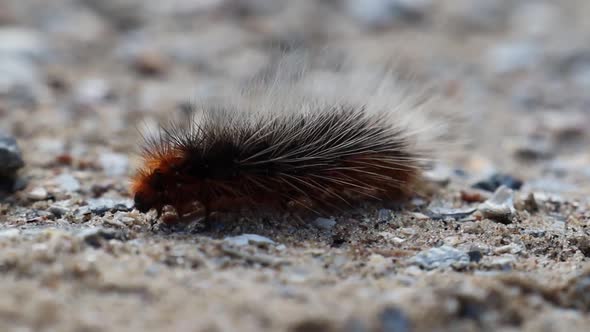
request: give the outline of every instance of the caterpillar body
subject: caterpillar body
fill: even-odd
[[[382,73],[366,72],[317,71],[312,74],[301,74],[295,79],[272,80],[236,94],[231,102],[203,105],[190,120],[162,127],[158,134],[147,138],[143,151],[143,165],[134,176],[131,190],[138,210],[144,212],[155,208],[159,215],[166,205],[173,206],[180,215],[200,211],[206,217],[210,212],[245,208],[281,210],[295,208],[319,212],[348,208],[358,202],[370,200],[402,200],[414,193],[426,161],[430,160],[434,138],[441,136],[440,123],[435,122],[414,102],[404,99],[394,80]]]

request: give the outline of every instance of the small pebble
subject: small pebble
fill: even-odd
[[[429,216],[419,212],[412,212],[411,214],[413,217],[414,218],[419,221],[422,221],[432,219]]]
[[[88,199],[87,201],[88,205],[87,206],[88,210],[94,214],[98,215],[102,215],[109,211],[120,211],[127,212],[131,210],[134,205],[133,201],[128,199],[124,200],[117,201],[112,199],[106,198],[100,198],[96,199]]]
[[[519,190],[523,185],[523,181],[520,180],[512,176],[507,174],[496,173],[486,179],[475,183],[472,187],[477,189],[481,189],[487,191],[492,192],[496,191],[499,187],[503,185],[511,189],[515,190]]]
[[[574,239],[573,243],[578,249],[585,257],[590,257],[590,239],[586,236],[579,236]]]
[[[258,245],[262,245],[275,244],[275,242],[268,238],[255,234],[242,234],[242,235],[224,238],[224,242],[225,241],[231,244],[239,246],[243,246],[251,244]]]
[[[42,187],[36,187],[27,193],[27,197],[31,200],[36,201],[44,200],[48,198],[48,194],[47,190]]]
[[[460,195],[461,195],[461,199],[465,202],[472,203],[478,203],[483,202],[487,199],[489,198],[489,194],[486,192],[481,191],[477,190],[461,190]]]
[[[129,213],[119,211],[115,213],[115,219],[117,222],[118,223],[125,225],[131,225],[137,222],[137,218],[135,217],[131,214],[131,217]]]
[[[392,220],[392,211],[388,209],[379,209],[377,218],[379,222],[380,221],[388,221]]]
[[[508,271],[512,269],[516,261],[516,259],[512,256],[501,256],[503,257],[499,257],[495,258],[490,262],[486,264],[488,267],[505,271]]]
[[[68,153],[63,153],[56,156],[55,161],[58,164],[62,165],[71,166],[72,165],[74,160],[72,155]]]
[[[11,192],[16,190],[15,183],[17,180],[17,171],[25,165],[19,148],[16,141],[13,137],[7,136],[0,134],[0,191]]]
[[[507,245],[506,245],[495,248],[494,251],[495,254],[503,254],[507,253],[516,254],[522,252],[523,249],[522,246],[512,243]]]
[[[514,148],[514,154],[517,159],[524,161],[535,161],[547,159],[551,158],[553,155],[553,145],[546,140],[534,139],[529,139],[517,144]]]
[[[97,227],[89,228],[82,231],[77,235],[84,240],[88,244],[94,247],[99,247],[102,245],[102,241],[107,240],[115,239],[123,241],[127,239],[125,233],[119,230],[103,228]]]
[[[329,218],[325,218],[319,217],[320,218],[317,218],[313,221],[313,225],[317,227],[318,228],[325,230],[330,230],[336,225],[336,221],[333,219]]]
[[[472,214],[477,210],[474,208],[458,208],[436,207],[430,207],[428,213],[429,217],[434,220],[443,220],[449,218],[457,220],[464,219]]]
[[[465,252],[446,245],[440,247],[428,249],[419,253],[410,259],[409,263],[417,265],[425,269],[430,270],[437,268],[447,268],[445,267],[464,268],[470,263],[470,256]]]
[[[441,165],[437,164],[434,168],[425,172],[424,176],[426,180],[437,184],[444,187],[448,185],[450,181],[453,171],[451,168]]]
[[[24,164],[21,153],[16,141],[13,137],[7,136],[0,134],[0,177],[10,177],[14,176],[16,171],[24,166]]]
[[[483,228],[480,223],[476,222],[468,222],[464,223],[462,228],[465,233],[470,234],[481,234],[485,232]]]
[[[528,229],[523,231],[524,235],[525,234],[531,235],[532,237],[539,238],[545,236],[546,232],[545,230],[535,229]]]
[[[484,217],[503,223],[511,223],[516,211],[514,207],[514,192],[509,188],[505,186],[501,186],[489,200],[479,205],[478,209]]]
[[[477,250],[472,250],[467,253],[469,257],[469,260],[472,262],[478,263],[482,258],[483,256],[481,251]]]
[[[527,211],[533,213],[538,211],[539,209],[539,207],[537,201],[536,201],[534,193],[530,192],[527,197],[523,202],[523,208]]]
[[[414,228],[410,227],[399,228],[399,233],[409,236],[415,235],[417,232],[418,231]]]
[[[48,210],[51,213],[57,218],[60,218],[65,214],[69,212],[69,209],[59,204],[55,204],[51,206],[50,206]]]
[[[406,240],[402,238],[395,236],[393,233],[384,231],[378,233],[383,239],[393,244],[398,245],[399,245],[405,242]]]
[[[46,211],[34,210],[27,212],[25,216],[25,219],[27,223],[33,223],[41,221],[47,219],[48,216],[50,216],[50,213]]]
[[[168,68],[167,62],[161,54],[156,52],[145,52],[137,55],[134,60],[133,65],[136,71],[141,74],[148,76],[156,76],[164,74]]]
[[[71,174],[63,173],[56,177],[55,180],[56,184],[64,191],[69,192],[74,192],[80,190],[81,186],[78,180],[73,176]]]
[[[90,190],[95,198],[98,198],[110,190],[114,188],[114,183],[96,183],[91,186]]]

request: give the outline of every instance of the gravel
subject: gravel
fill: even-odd
[[[1,135],[0,133],[0,176],[5,177],[10,177],[14,176],[16,171],[24,166],[24,162],[22,158],[21,152],[18,146],[15,138],[9,136]]]
[[[425,269],[432,270],[430,269],[452,267],[458,269],[466,267],[470,260],[470,257],[467,253],[446,245],[436,248],[432,248],[422,252],[413,257],[408,261],[412,264],[415,264]]]
[[[46,189],[41,187],[35,187],[27,193],[28,198],[34,201],[44,200],[48,198],[48,193]]]
[[[60,189],[67,192],[72,192],[80,190],[81,186],[79,181],[73,176],[69,174],[64,173],[57,176],[54,180]]]
[[[233,244],[239,246],[243,246],[251,244],[262,245],[274,244],[276,243],[269,238],[254,234],[243,234],[238,236],[228,237],[224,239],[227,243]]]
[[[514,205],[514,192],[506,186],[501,186],[496,191],[492,197],[478,206],[478,211],[481,212],[484,217],[492,219],[496,221],[509,223],[512,222],[516,212]]]
[[[114,239],[119,240],[125,240],[126,238],[125,234],[119,230],[110,229],[95,227],[97,228],[89,228],[82,231],[77,235],[85,241],[88,244],[94,247],[99,247],[104,243],[102,242]]]
[[[493,192],[497,190],[501,186],[505,186],[511,189],[519,190],[523,185],[523,181],[508,174],[494,173],[489,178],[479,181],[472,186],[473,188],[480,189]]]
[[[11,192],[17,189],[17,171],[25,165],[19,148],[15,139],[11,137],[0,134],[0,197],[2,196],[2,192]]]
[[[313,221],[313,225],[320,229],[326,230],[330,230],[336,225],[336,221],[333,219],[328,218],[324,218],[320,217],[321,218],[317,218]]]

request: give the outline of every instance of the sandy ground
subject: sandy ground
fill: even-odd
[[[0,0],[0,132],[17,139],[25,163],[15,183],[5,184],[0,204],[0,331],[586,331],[590,323],[590,199],[589,107],[590,61],[589,1],[446,1],[354,1],[176,0],[167,2],[131,0],[29,1]],[[296,46],[313,49],[333,47],[368,65],[393,58],[402,78],[418,86],[432,86],[444,105],[466,116],[459,136],[463,137],[426,177],[436,190],[433,197],[416,199],[399,210],[375,204],[328,219],[301,221],[288,215],[259,218],[237,215],[218,222],[210,231],[202,232],[197,225],[167,228],[133,209],[127,186],[136,164],[140,137],[136,127],[149,127],[185,111],[187,102],[216,97],[228,83],[242,82],[264,69],[276,54]],[[490,211],[479,204],[490,199],[497,204]],[[497,209],[507,208],[507,217],[498,217]],[[498,189],[501,183],[515,190]],[[7,186],[19,190],[7,194]]]

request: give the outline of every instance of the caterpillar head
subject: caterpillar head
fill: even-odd
[[[157,168],[150,171],[139,171],[133,182],[132,189],[132,193],[134,197],[135,208],[136,208],[141,212],[146,212],[154,208],[156,209],[159,215],[162,209],[165,205],[170,203],[167,198],[167,192],[165,184],[165,174],[161,169]]]

